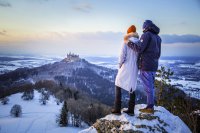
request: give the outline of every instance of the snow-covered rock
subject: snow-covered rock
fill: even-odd
[[[179,117],[172,114],[163,107],[159,106],[155,108],[155,113],[153,114],[140,113],[139,109],[143,108],[147,105],[141,104],[138,105],[136,105],[135,110],[135,116],[130,116],[124,113],[118,116],[112,114],[108,115],[105,117],[98,120],[90,127],[79,132],[80,133],[91,133],[106,132],[110,132],[117,133],[121,131],[123,131],[123,133],[130,133],[134,132],[143,133],[151,132],[180,133],[191,133],[190,129],[187,126]]]

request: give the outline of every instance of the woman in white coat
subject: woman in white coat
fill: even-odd
[[[138,73],[137,60],[138,55],[137,52],[136,52],[126,45],[129,41],[135,42],[139,41],[139,37],[136,31],[136,28],[133,24],[127,31],[127,35],[125,35],[124,40],[124,41],[119,59],[119,66],[118,73],[116,77],[115,84],[115,98],[114,107],[111,112],[114,114],[119,115],[121,114],[121,89],[123,89],[129,92],[130,95],[129,104],[128,110],[125,110],[124,112],[130,115],[134,115],[135,99],[135,93],[137,82]]]

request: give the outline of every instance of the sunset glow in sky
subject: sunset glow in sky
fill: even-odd
[[[112,55],[117,56],[121,47],[123,41],[123,37],[128,27],[133,24],[136,25],[138,33],[142,35],[142,25],[145,19],[151,19],[161,30],[160,34],[163,40],[162,49],[162,56],[200,56],[200,31],[199,27],[200,21],[200,0],[116,0],[0,0],[0,54],[42,54],[63,55],[70,51],[83,55]]]

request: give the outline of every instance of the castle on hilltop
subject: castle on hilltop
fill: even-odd
[[[75,54],[70,52],[71,53],[68,53],[66,58],[63,60],[68,62],[75,61],[80,60],[80,59],[79,55]]]

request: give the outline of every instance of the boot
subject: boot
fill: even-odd
[[[134,116],[135,100],[135,92],[131,92],[133,93],[130,93],[130,98],[128,104],[128,110],[125,110],[122,112],[126,113],[131,116]]]
[[[143,113],[154,114],[154,109],[152,108],[146,108],[138,110]]]
[[[141,109],[139,109],[140,112],[145,113],[154,114],[154,110],[153,106],[155,105],[151,104],[149,105],[145,108]]]
[[[115,88],[115,98],[114,107],[111,111],[111,113],[117,115],[121,115],[121,88],[117,86]]]

